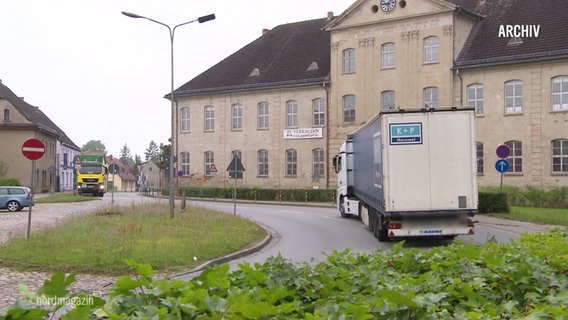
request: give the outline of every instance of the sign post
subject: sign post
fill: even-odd
[[[31,176],[30,192],[31,192],[30,202],[33,202],[34,200],[34,176],[36,169],[36,160],[40,159],[44,155],[45,151],[45,146],[41,140],[35,139],[28,139],[23,143],[22,148],[22,154],[27,158],[32,161]],[[29,239],[31,230],[32,204],[28,205],[28,216],[27,235],[27,239]]]
[[[231,162],[225,171],[229,171],[229,177],[235,178],[234,179],[233,201],[234,205],[234,215],[236,215],[236,201],[237,195],[236,197],[237,191],[236,192],[237,184],[237,179],[240,178],[242,179],[242,175],[245,170],[245,169],[239,157],[235,154]]]
[[[115,174],[119,173],[120,169],[120,167],[115,163],[113,163],[109,165],[108,169],[109,171],[112,175],[113,179],[113,183],[111,197],[111,214],[113,214],[114,195],[115,187],[115,182],[116,184],[115,178]]]
[[[502,193],[503,183],[503,174],[508,171],[510,167],[510,163],[504,158],[507,158],[510,154],[510,148],[506,145],[502,144],[504,145],[499,145],[496,150],[496,154],[500,159],[496,162],[495,167],[497,171],[501,173],[500,186],[500,190]]]

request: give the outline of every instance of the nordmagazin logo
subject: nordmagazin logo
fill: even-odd
[[[498,37],[519,38],[535,38],[539,36],[540,30],[540,25],[500,25]]]

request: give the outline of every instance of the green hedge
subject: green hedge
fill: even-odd
[[[478,213],[510,213],[510,208],[507,199],[507,195],[504,193],[479,192],[478,205]]]
[[[0,186],[22,186],[17,178],[0,178]]]
[[[262,201],[276,201],[299,202],[328,202],[330,203],[334,201],[335,193],[335,189],[266,189],[253,187],[249,188],[245,187],[237,187],[237,199],[243,200]],[[190,187],[188,188],[180,188],[178,191],[178,196],[184,195],[190,198],[233,199],[234,188],[230,187]],[[163,191],[164,196],[169,194],[168,188]]]
[[[502,193],[506,194],[509,205],[514,206],[548,207],[549,208],[568,208],[568,187],[566,186],[554,188],[547,190],[529,186],[524,188],[520,188],[511,186],[504,186],[502,191],[497,187],[484,187],[480,189],[480,192],[489,193]]]

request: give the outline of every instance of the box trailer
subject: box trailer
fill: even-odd
[[[348,134],[333,162],[338,181],[337,194],[337,206],[342,216],[359,216],[380,242],[397,238],[420,237],[441,237],[451,239],[458,235],[473,234],[475,229],[470,218],[477,212],[478,194],[476,176],[476,151],[474,121],[474,110],[470,108],[453,108],[443,109],[397,110],[383,110],[355,132]]]

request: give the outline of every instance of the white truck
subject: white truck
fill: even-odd
[[[358,216],[379,241],[417,237],[438,237],[452,239],[458,235],[474,235],[474,225],[471,219],[477,212],[478,194],[476,176],[476,151],[473,108],[454,108],[441,109],[383,110],[352,134],[348,134],[333,162],[338,181],[337,196],[337,207],[343,217]]]

